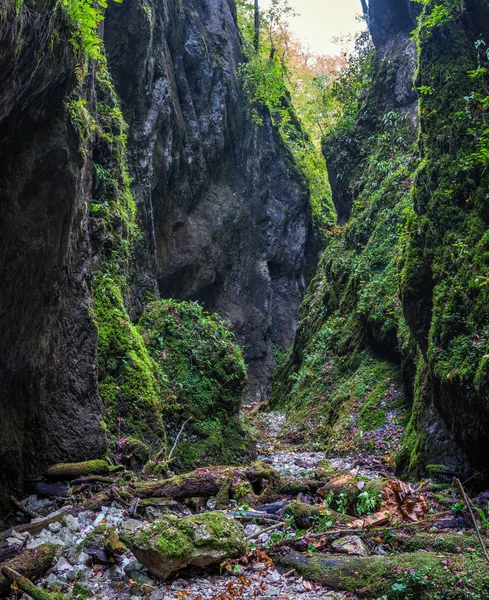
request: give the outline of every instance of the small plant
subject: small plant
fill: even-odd
[[[372,495],[367,491],[365,491],[360,493],[357,500],[356,511],[359,516],[363,516],[375,512],[378,502],[378,497]]]

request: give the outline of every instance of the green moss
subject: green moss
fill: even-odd
[[[310,286],[301,309],[296,340],[290,353],[279,367],[273,391],[273,404],[287,410],[291,429],[311,442],[313,446],[341,454],[364,451],[392,456],[399,448],[399,435],[386,437],[372,432],[388,424],[402,428],[405,399],[405,391],[399,363],[407,329],[397,291],[397,263],[400,231],[405,227],[411,199],[409,191],[409,171],[412,161],[413,132],[406,118],[383,107],[382,100],[385,87],[392,78],[390,63],[374,60],[372,67],[375,77],[366,99],[358,109],[363,124],[354,128],[345,122],[325,140],[324,147],[331,177],[335,175],[348,190],[347,197],[356,198],[348,222],[330,232],[315,278]],[[387,446],[377,444],[380,438],[389,439]]]
[[[382,597],[388,600],[404,599],[455,600],[481,600],[486,597],[489,590],[489,567],[482,561],[458,555],[441,555],[429,552],[417,552],[397,556],[356,558],[351,557],[317,556],[306,558],[293,554],[281,559],[281,564],[287,568],[294,567],[304,577],[324,584],[339,590],[351,592],[363,598],[375,598]]]
[[[92,460],[90,461],[75,463],[62,463],[50,466],[46,472],[47,477],[54,479],[74,479],[78,477],[94,475],[104,475],[109,474],[110,470],[109,464],[104,460]]]
[[[123,540],[130,548],[145,551],[153,551],[168,559],[182,559],[189,561],[197,548],[202,547],[218,550],[235,555],[245,551],[245,547],[241,526],[221,512],[217,511],[212,513],[205,513],[201,515],[195,515],[182,519],[172,515],[168,515],[143,527],[134,533],[126,532],[121,536]]]
[[[405,552],[430,551],[438,553],[447,553],[452,554],[471,553],[475,552],[481,554],[480,544],[475,534],[455,534],[447,533],[439,534],[419,533],[401,540],[399,539],[395,549]]]
[[[104,402],[105,411],[104,420],[111,443],[121,436],[132,436],[148,443],[156,450],[164,444],[165,438],[162,416],[164,409],[164,381],[156,364],[150,357],[137,329],[131,321],[125,302],[128,285],[127,280],[133,245],[139,236],[136,221],[136,205],[131,193],[129,172],[126,153],[127,129],[103,53],[103,45],[96,49],[100,55],[96,71],[95,82],[97,101],[93,110],[86,101],[83,83],[86,71],[80,71],[80,85],[66,106],[79,137],[81,154],[87,159],[89,149],[93,155],[93,185],[90,214],[94,255],[92,269],[93,319],[98,329],[98,373],[100,394]]]
[[[139,322],[139,329],[145,343],[167,382],[168,397],[172,407],[172,422],[175,430],[190,417],[191,421],[185,426],[182,440],[175,453],[181,467],[188,470],[206,464],[232,463],[250,457],[250,445],[248,435],[242,425],[238,414],[246,381],[246,370],[241,350],[236,344],[228,325],[216,315],[208,315],[198,304],[164,300],[148,305]]]

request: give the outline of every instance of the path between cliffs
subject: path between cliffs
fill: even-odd
[[[146,596],[152,600],[227,600],[233,598],[272,600],[290,600],[298,598],[305,600],[337,599],[346,597],[317,584],[310,583],[297,576],[281,574],[273,567],[260,560],[239,577],[235,574],[203,573],[186,574],[178,579],[164,583],[155,581],[128,550],[117,565],[110,566],[95,561],[84,552],[77,552],[77,548],[98,525],[108,523],[117,531],[137,525],[134,519],[130,519],[121,507],[114,503],[109,507],[104,507],[96,514],[89,511],[65,519],[63,523],[53,523],[39,534],[27,539],[27,547],[32,548],[44,543],[53,543],[61,547],[61,555],[52,569],[38,584],[50,590],[68,592],[76,584],[75,590],[85,590],[99,600],[134,600]],[[282,413],[262,413],[255,419],[262,437],[259,446],[260,459],[277,469],[282,476],[300,479],[310,475],[318,463],[326,458],[322,452],[309,452],[297,450],[292,447],[285,448],[279,437],[286,418]],[[269,544],[272,532],[259,534],[270,525],[248,523],[245,527],[246,535],[258,534],[255,540],[258,545],[265,547]],[[333,467],[342,471],[353,469],[352,460],[338,459],[330,461]],[[31,495],[27,504],[34,510],[50,504]],[[23,543],[25,536],[17,535],[12,543]],[[367,468],[365,474],[373,474]]]
[[[342,598],[356,598],[353,594],[341,593],[303,579],[293,570],[286,572],[277,570],[266,554],[272,546],[280,545],[280,535],[277,542],[276,531],[269,531],[271,524],[244,520],[245,534],[257,549],[251,552],[248,563],[229,563],[230,572],[182,571],[178,578],[165,582],[158,581],[140,564],[129,550],[125,550],[115,561],[107,559],[102,548],[89,551],[83,544],[99,525],[107,525],[120,534],[141,527],[141,521],[128,515],[127,507],[114,502],[95,512],[88,511],[66,516],[59,522],[53,522],[36,535],[14,533],[10,539],[11,544],[22,544],[29,549],[48,542],[59,546],[60,552],[54,567],[36,584],[52,591],[67,594],[67,598],[94,598],[98,600],[136,600],[143,597],[152,600],[230,600],[234,598],[270,600],[338,600]],[[260,459],[276,469],[284,479],[302,481],[311,479],[317,466],[361,482],[362,477],[369,481],[390,478],[392,474],[387,466],[375,457],[329,458],[322,452],[303,451],[300,447],[287,444],[285,414],[276,413],[259,413],[250,419],[260,436],[259,448]],[[25,503],[32,510],[49,514],[51,500],[41,500],[31,495]],[[320,508],[321,499],[299,494],[298,499]],[[145,508],[143,521],[151,521],[159,516],[157,509]],[[385,555],[382,545],[373,544],[365,552],[372,555]],[[189,508],[182,504],[176,511],[179,517],[191,514]],[[303,549],[294,540],[290,532],[290,546],[303,551],[308,551],[308,542]],[[210,510],[216,509],[212,497],[203,508]],[[332,540],[319,540],[318,546],[327,547]],[[247,507],[237,507],[238,511],[247,511]],[[281,540],[286,545],[287,533]],[[341,534],[349,534],[346,528]],[[324,531],[332,527],[329,523]]]

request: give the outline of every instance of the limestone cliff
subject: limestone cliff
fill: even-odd
[[[134,193],[144,225],[144,239],[138,248],[134,278],[134,311],[145,301],[144,290],[155,290],[165,297],[199,301],[210,311],[215,311],[231,322],[245,348],[245,357],[249,367],[249,394],[253,399],[267,396],[273,369],[272,344],[285,349],[292,343],[299,306],[305,289],[305,259],[310,230],[307,194],[287,149],[281,143],[267,118],[263,127],[257,127],[247,115],[247,106],[237,74],[237,66],[242,59],[233,0],[192,1],[188,2],[125,2],[111,5],[106,21],[105,36],[110,68],[122,101],[123,112],[129,124],[129,160],[134,178]]]
[[[487,209],[487,52],[489,17],[487,3],[475,1],[456,3],[447,0],[414,4],[404,0],[370,0],[368,22],[375,48],[368,61],[368,84],[360,98],[355,122],[344,120],[323,141],[340,228],[332,234],[302,308],[297,339],[276,385],[276,400],[289,408],[289,412],[299,429],[314,432],[320,442],[341,453],[368,449],[383,439],[397,455],[398,468],[419,475],[428,464],[444,464],[450,471],[473,477],[472,482],[485,481],[489,463],[487,389],[489,366],[488,315],[486,283],[488,273],[487,232],[489,223]],[[398,445],[389,442],[397,437],[389,411],[400,410],[402,397],[410,415],[405,435]]]
[[[51,461],[85,459],[104,452],[107,428],[112,435],[134,433],[161,446],[165,436],[162,419],[172,425],[158,366],[149,355],[135,322],[148,302],[163,297],[197,300],[232,323],[245,348],[252,397],[266,396],[273,367],[272,344],[284,347],[292,341],[301,297],[305,288],[304,275],[311,227],[306,186],[289,153],[280,142],[266,116],[262,128],[250,122],[236,67],[242,58],[233,0],[149,1],[130,0],[110,5],[102,29],[107,60],[87,60],[76,21],[58,2],[3,2],[0,14],[0,173],[1,185],[0,258],[2,285],[0,296],[0,502]]]

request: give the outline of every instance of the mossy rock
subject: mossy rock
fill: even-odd
[[[154,576],[164,580],[187,566],[194,566],[202,568],[216,566],[225,559],[237,558],[245,553],[246,549],[243,527],[236,521],[228,517],[223,512],[214,512],[182,518],[168,515],[152,523],[148,523],[135,532],[124,532],[121,536],[124,543],[130,548],[137,558]]]
[[[150,458],[150,450],[146,444],[135,438],[127,437],[117,440],[116,445],[121,462],[126,466],[133,470],[141,470]]]
[[[148,305],[139,322],[139,330],[153,360],[157,363],[161,373],[167,383],[168,396],[172,405],[170,429],[177,433],[183,423],[191,418],[185,426],[181,440],[174,455],[178,462],[173,464],[182,470],[190,470],[200,466],[248,462],[251,457],[251,440],[238,415],[247,380],[246,368],[241,349],[237,344],[228,324],[216,315],[207,314],[197,303],[162,300]]]

